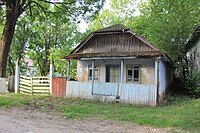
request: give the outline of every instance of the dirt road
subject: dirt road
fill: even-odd
[[[3,133],[99,133],[103,132],[110,133],[165,133],[170,132],[170,129],[165,129],[149,127],[136,125],[129,123],[113,121],[114,120],[102,120],[95,118],[89,118],[85,120],[69,120],[55,115],[53,112],[47,113],[31,110],[26,110],[26,108],[22,107],[14,107],[10,108],[0,108],[0,132]]]

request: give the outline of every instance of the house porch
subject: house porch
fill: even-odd
[[[137,104],[141,104],[146,105],[155,106],[157,101],[156,70],[157,68],[156,63],[156,59],[134,58],[127,58],[117,57],[113,58],[84,58],[78,61],[77,68],[77,81],[67,81],[67,85],[66,94],[67,97],[76,98],[80,98],[96,100],[104,101],[109,102],[115,102]]]

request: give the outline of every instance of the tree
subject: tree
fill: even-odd
[[[184,47],[190,35],[193,31],[198,23],[199,23],[200,17],[199,13],[200,11],[198,0],[178,0],[174,1],[168,0],[150,0],[146,1],[146,0],[140,2],[138,5],[135,0],[111,0],[111,9],[102,11],[102,13],[93,21],[95,22],[90,23],[90,29],[97,29],[115,24],[120,23],[132,28],[134,32],[136,32],[145,37],[152,43],[167,53],[171,58],[174,64],[175,70],[183,77],[185,77],[185,68],[186,64],[183,62],[187,62],[185,55]],[[138,16],[135,16],[134,13],[137,8],[139,9],[140,13]]]
[[[146,38],[161,49],[165,51],[171,58],[174,64],[175,69],[178,73],[182,75],[182,78],[185,78],[185,68],[186,64],[183,62],[187,61],[185,54],[184,47],[190,35],[193,31],[198,23],[199,23],[200,15],[199,16],[200,9],[199,5],[198,0],[179,0],[175,1],[165,0],[150,0],[144,4],[147,4],[142,6],[141,13],[142,11],[143,23],[144,21],[146,26],[143,27],[144,34]]]
[[[5,12],[5,23],[3,27],[3,30],[0,45],[0,77],[5,77],[6,73],[7,59],[10,47],[12,43],[13,36],[15,31],[15,27],[20,16],[22,18],[28,14],[28,13],[32,16],[34,16],[41,13],[46,14],[50,14],[58,15],[62,12],[66,13],[66,16],[71,16],[71,19],[75,19],[79,17],[80,17],[81,14],[85,16],[86,19],[88,19],[101,8],[103,4],[101,3],[97,0],[87,1],[65,0],[63,2],[47,0],[0,0],[0,11],[4,14]],[[52,8],[53,7],[51,6],[55,7],[55,11],[53,11],[48,10]]]
[[[53,17],[49,16],[51,17],[46,17],[45,20],[41,21],[36,21],[37,23],[36,25],[31,27],[31,31],[32,31],[31,35],[27,44],[28,50],[27,54],[34,62],[34,64],[37,68],[37,74],[42,76],[46,76],[49,72],[50,58],[53,57],[55,61],[55,66],[56,70],[59,74],[64,73],[63,69],[68,69],[65,67],[61,66],[60,60],[64,55],[68,54],[70,50],[72,50],[73,44],[74,46],[77,42],[77,38],[80,34],[77,30],[75,23],[67,20],[64,22],[59,22],[57,21],[57,17]],[[67,63],[65,61],[65,66],[66,66]],[[44,19],[42,18],[37,18],[40,19]],[[31,23],[35,23],[35,20],[34,22]]]
[[[22,18],[22,20],[21,18],[19,22],[18,20],[18,25],[16,27],[15,32],[15,36],[14,34],[12,44],[8,55],[7,70],[6,68],[7,72],[7,75],[14,75],[15,71],[16,60],[19,59],[20,59],[22,62],[25,55],[24,50],[26,49],[29,38],[31,35],[30,23],[27,18]],[[24,64],[24,63],[25,62],[21,63]]]

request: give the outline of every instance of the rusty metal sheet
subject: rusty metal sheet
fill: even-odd
[[[65,77],[53,77],[52,80],[52,95],[58,97],[66,97],[66,84],[67,78]]]

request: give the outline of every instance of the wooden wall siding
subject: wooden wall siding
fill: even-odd
[[[52,95],[58,97],[65,97],[66,95],[66,84],[67,78],[65,77],[53,77],[52,82]]]
[[[86,99],[97,100],[105,102],[116,102],[116,99],[117,93],[120,98],[119,102],[123,103],[138,104],[143,105],[156,106],[156,87],[153,85],[132,84],[120,83],[111,83],[113,85],[110,85],[107,87],[107,91],[105,91],[106,88],[101,88],[103,87],[98,88],[99,85],[104,86],[104,87],[110,83],[103,83],[94,82],[94,85],[92,85],[92,82],[83,82],[71,81],[67,81],[66,96],[70,98],[81,98]],[[109,86],[116,86],[114,87],[109,88]]]
[[[92,38],[76,53],[91,53],[108,52],[132,52],[149,51],[153,51],[155,50],[137,38],[133,35],[129,33],[119,33],[117,34],[99,35],[97,35]]]
[[[197,40],[192,46],[194,47],[192,47],[187,51],[187,55],[189,62],[191,65],[199,70],[200,70],[200,36],[198,40],[197,38]]]

